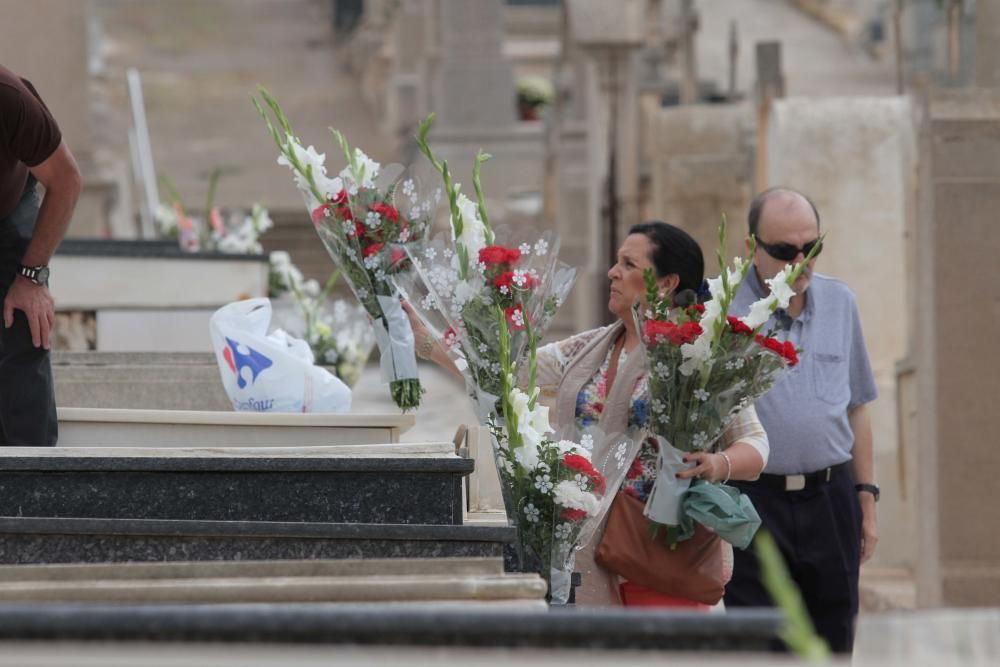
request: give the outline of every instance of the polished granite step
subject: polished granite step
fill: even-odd
[[[109,563],[175,561],[238,561],[393,558],[501,558],[503,544],[514,540],[514,529],[506,526],[473,525],[285,522],[68,518],[0,517],[0,564]]]
[[[451,443],[441,443],[412,454],[357,454],[358,446],[349,453],[338,447],[276,448],[201,448],[179,449],[133,448],[0,448],[0,513],[23,517],[350,523],[417,524],[460,524],[462,520],[462,479],[474,469],[474,461],[448,453]]]

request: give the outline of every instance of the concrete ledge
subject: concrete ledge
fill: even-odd
[[[381,444],[398,442],[401,435],[415,424],[416,416],[400,414],[351,414],[341,415],[126,409],[62,407],[58,409],[60,429],[60,446],[195,446],[199,445],[240,446],[255,445],[278,446],[286,443],[298,445]]]
[[[288,577],[340,577],[380,575],[499,575],[503,573],[502,561],[496,558],[444,558],[435,559],[413,558],[345,560],[227,561],[207,562],[103,563],[27,565],[0,565],[0,582],[50,581],[143,580],[172,579]]]
[[[290,577],[170,579],[146,580],[141,579],[85,581],[25,581],[0,583],[0,603],[128,603],[132,604],[179,603],[189,604],[206,603],[375,602],[469,600],[523,601],[543,606],[548,585],[536,574],[501,574],[497,575],[417,574],[370,575],[339,577],[312,576]]]

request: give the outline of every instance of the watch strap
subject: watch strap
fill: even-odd
[[[860,483],[855,485],[856,492],[866,492],[871,493],[874,497],[877,502],[880,496],[880,489],[877,485],[865,483]]]

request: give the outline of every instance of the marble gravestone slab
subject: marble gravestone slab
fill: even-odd
[[[355,523],[410,524],[460,524],[462,520],[462,478],[473,470],[475,462],[451,454],[389,457],[320,455],[285,456],[268,453],[256,455],[240,449],[226,455],[220,450],[160,455],[154,450],[108,448],[109,455],[75,454],[72,448],[4,448],[0,456],[0,504],[5,515],[23,517]]]
[[[117,519],[2,517],[0,521],[0,564],[13,565],[71,563],[102,563],[192,561],[235,561],[397,558],[501,558],[503,544],[514,540],[514,529],[508,526],[404,524],[270,522]]]

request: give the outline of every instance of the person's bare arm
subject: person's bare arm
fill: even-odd
[[[464,382],[464,377],[453,361],[445,346],[441,341],[434,338],[430,331],[426,328],[409,303],[402,301],[402,306],[408,317],[414,334],[417,355],[434,363],[458,379]]]
[[[849,423],[854,435],[853,460],[854,478],[856,483],[874,484],[873,438],[870,417],[866,405],[860,405],[848,410]],[[868,561],[874,553],[878,540],[876,502],[874,496],[867,492],[859,492],[859,500],[863,514],[861,563]]]
[[[30,168],[30,172],[45,188],[45,195],[40,208],[32,237],[22,261],[24,266],[42,266],[47,265],[66,232],[82,186],[82,179],[74,158],[65,143],[60,143],[55,152],[39,165]],[[30,327],[33,345],[49,348],[49,336],[54,323],[54,304],[47,286],[37,285],[19,274],[8,291],[4,303],[4,325],[8,328],[13,325],[15,309],[24,312]]]

